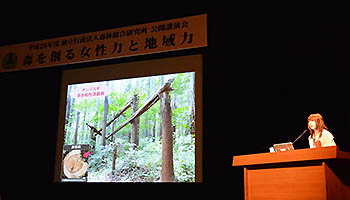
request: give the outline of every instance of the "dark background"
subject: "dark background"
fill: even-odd
[[[210,195],[221,198],[243,199],[243,168],[232,168],[232,156],[236,155],[267,152],[269,147],[276,143],[292,141],[307,128],[307,117],[312,113],[321,113],[341,150],[350,151],[349,137],[350,129],[349,87],[350,41],[349,11],[350,7],[349,2],[307,3],[301,1],[286,3],[247,2],[243,3],[231,2],[224,4],[216,3],[164,2],[160,4],[155,2],[137,3],[105,2],[101,1],[76,3],[62,1],[58,2],[16,2],[3,4],[0,16],[1,21],[0,42],[1,46],[114,28],[206,13],[208,14],[208,48],[172,52],[72,65],[6,73],[0,74],[0,103],[1,107],[0,140],[0,180],[3,199],[67,197],[67,193],[79,198],[92,197],[118,198],[122,196],[129,199],[148,198],[173,198],[206,197]],[[204,88],[203,157],[203,184],[55,184],[53,181],[61,71],[65,69],[93,66],[191,54],[200,53],[204,55],[204,71],[203,84]],[[308,148],[307,134],[295,144],[295,148]]]

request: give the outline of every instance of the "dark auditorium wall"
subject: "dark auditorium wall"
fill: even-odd
[[[335,140],[342,150],[350,152],[350,146],[347,141],[350,132],[349,81],[350,48],[349,3],[345,2],[308,4],[301,1],[289,3],[248,2],[244,3],[232,2],[221,4],[214,2],[200,4],[175,2],[163,5],[149,3],[102,3],[78,5],[63,2],[46,5],[32,2],[17,8],[16,3],[8,3],[7,10],[1,13],[2,25],[0,40],[0,45],[6,45],[108,29],[206,13],[208,14],[208,48],[188,50],[81,64],[62,66],[0,74],[1,96],[0,100],[2,119],[0,125],[1,176],[0,181],[5,191],[2,195],[11,199],[23,194],[11,192],[13,187],[32,188],[28,194],[40,197],[39,188],[48,187],[56,191],[71,188],[86,188],[90,191],[109,196],[112,190],[127,192],[134,197],[148,197],[160,198],[159,193],[165,194],[170,191],[177,197],[204,197],[208,194],[214,194],[223,197],[230,196],[234,199],[243,199],[243,169],[231,167],[233,155],[267,152],[269,147],[275,143],[292,141],[305,129],[308,115],[317,112],[322,114],[329,129],[335,135]],[[56,144],[58,106],[61,72],[65,69],[84,67],[157,58],[171,57],[198,53],[204,54],[203,95],[203,184],[116,184],[89,185],[71,184],[54,184],[53,179]],[[308,148],[307,135],[295,144],[295,148]]]

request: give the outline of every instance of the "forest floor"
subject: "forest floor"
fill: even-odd
[[[114,175],[113,175],[110,173],[102,175],[95,175],[89,174],[88,177],[88,182],[152,182],[151,180],[147,180],[147,178],[141,177],[138,175],[141,173],[146,173],[146,170],[144,169],[137,169],[137,171],[132,168],[130,170],[126,170],[124,169]]]

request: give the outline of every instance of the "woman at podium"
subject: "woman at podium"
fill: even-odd
[[[336,146],[336,144],[334,141],[334,136],[328,130],[328,129],[325,124],[323,118],[320,114],[316,113],[317,114],[311,114],[308,118],[308,128],[310,132],[309,140],[309,144],[310,148],[323,147],[332,146]]]

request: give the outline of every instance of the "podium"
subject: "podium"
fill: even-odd
[[[312,148],[281,152],[252,154],[248,155],[233,156],[233,167],[244,167],[244,184],[245,200],[324,200],[328,199],[341,200],[350,200],[350,153],[341,151],[337,145],[332,147]]]

